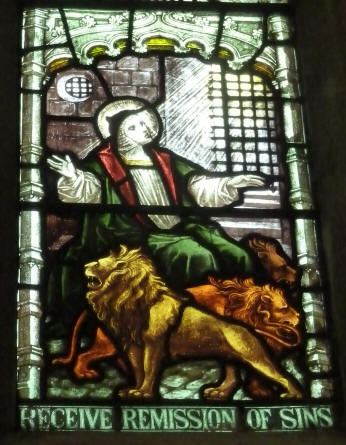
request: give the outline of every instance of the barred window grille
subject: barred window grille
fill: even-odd
[[[84,77],[78,76],[70,78],[66,83],[65,86],[66,92],[72,96],[72,97],[80,99],[89,97],[92,93],[93,89],[92,84],[89,80]]]

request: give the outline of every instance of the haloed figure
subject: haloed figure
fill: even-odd
[[[232,204],[239,199],[238,189],[249,187],[264,187],[265,179],[258,175],[218,176],[166,150],[160,149],[157,142],[160,134],[160,118],[156,112],[137,99],[115,100],[101,109],[97,121],[99,129],[106,142],[103,148],[75,166],[69,156],[61,157],[54,155],[48,160],[50,168],[59,174],[58,185],[58,197],[65,202],[74,203],[146,205],[151,206],[149,214],[140,213],[135,215],[122,213],[116,208],[103,213],[85,212],[79,237],[75,238],[61,253],[62,257],[69,260],[69,264],[50,274],[49,290],[49,309],[53,313],[66,306],[75,314],[83,307],[85,291],[81,265],[106,254],[121,243],[130,248],[142,247],[152,259],[163,277],[171,287],[181,289],[202,283],[208,275],[225,277],[248,276],[254,273],[252,260],[248,253],[233,240],[227,236],[215,222],[196,215],[182,217],[167,211],[167,214],[154,214],[155,206],[167,207],[180,205],[191,208],[198,207],[220,207]]]

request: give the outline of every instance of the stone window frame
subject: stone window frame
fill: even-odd
[[[14,203],[10,199],[14,197],[16,188],[16,180],[7,177],[3,182],[7,185],[4,187],[9,189],[10,191],[8,195],[9,201],[6,202]],[[7,129],[9,127],[14,130],[18,127],[17,121],[15,118],[16,109],[10,107],[10,114],[13,119],[10,119],[10,125],[7,124]],[[11,231],[7,226],[7,230],[10,235],[7,241],[4,245],[10,246],[15,238],[16,230]],[[14,157],[10,155],[5,161],[5,165],[10,165],[10,170],[15,171]],[[7,305],[3,314],[9,313],[13,315],[13,303],[8,305]],[[9,351],[8,356],[13,356],[13,349],[7,343],[3,350],[5,351]],[[13,248],[7,249],[10,254],[10,260],[15,264],[15,252],[13,255]],[[11,420],[11,415],[5,417],[5,425],[13,424]],[[14,276],[13,268],[11,267],[8,274],[11,283]],[[13,91],[16,91],[15,81],[9,81],[8,85],[13,87]],[[10,397],[6,399],[9,401],[9,406],[13,405],[13,396],[10,392]],[[8,370],[12,368],[6,362],[6,370],[3,375],[9,375]],[[13,222],[12,227],[15,228],[15,218],[10,216],[8,220]],[[11,330],[11,323],[4,324],[10,327],[9,332],[13,334],[13,322]],[[14,138],[10,136],[8,141],[15,141],[15,136]],[[9,287],[5,285],[5,291],[9,289]],[[8,380],[12,382],[12,388],[13,386],[13,378]],[[8,82],[8,78],[5,72],[5,78]],[[9,143],[4,146],[8,149]],[[9,294],[11,295],[11,284]],[[8,27],[4,26],[4,29],[8,29]],[[8,184],[12,186],[8,188]],[[12,152],[8,151],[9,155]],[[7,421],[10,417],[10,422]],[[7,390],[7,395],[9,392]],[[14,12],[12,9],[12,13]],[[14,70],[15,73],[15,67]]]

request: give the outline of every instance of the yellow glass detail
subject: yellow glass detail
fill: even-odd
[[[121,158],[126,165],[133,166],[153,166],[153,162],[152,161],[138,160],[133,160],[125,158],[122,154],[121,156],[120,154]]]
[[[65,67],[69,64],[71,59],[67,58],[63,58],[65,59],[59,59],[52,62],[48,65],[47,69],[47,73],[50,74],[54,73],[54,72],[59,70]]]
[[[108,49],[106,46],[95,46],[88,51],[87,55],[90,57],[96,57],[102,55],[104,55]]]
[[[175,43],[173,40],[166,38],[151,38],[145,42],[148,49],[149,50],[159,50],[174,51]]]
[[[127,44],[126,40],[120,40],[115,43],[115,47],[116,47],[122,51],[122,50],[126,48]]]
[[[274,78],[274,73],[273,69],[269,66],[261,62],[255,62],[253,66],[254,70],[263,75],[270,78],[270,79]]]
[[[217,54],[220,59],[225,60],[232,60],[233,58],[233,54],[228,50],[223,48],[219,50]]]
[[[201,46],[201,44],[197,42],[191,41],[186,44],[186,47],[192,50],[199,51],[204,49],[202,44]]]

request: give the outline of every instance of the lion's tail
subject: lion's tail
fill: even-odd
[[[79,316],[73,330],[70,346],[69,354],[65,357],[60,357],[53,360],[52,363],[55,365],[64,365],[69,364],[72,362],[76,355],[77,347],[77,342],[80,329],[87,316],[87,310],[84,310]]]

